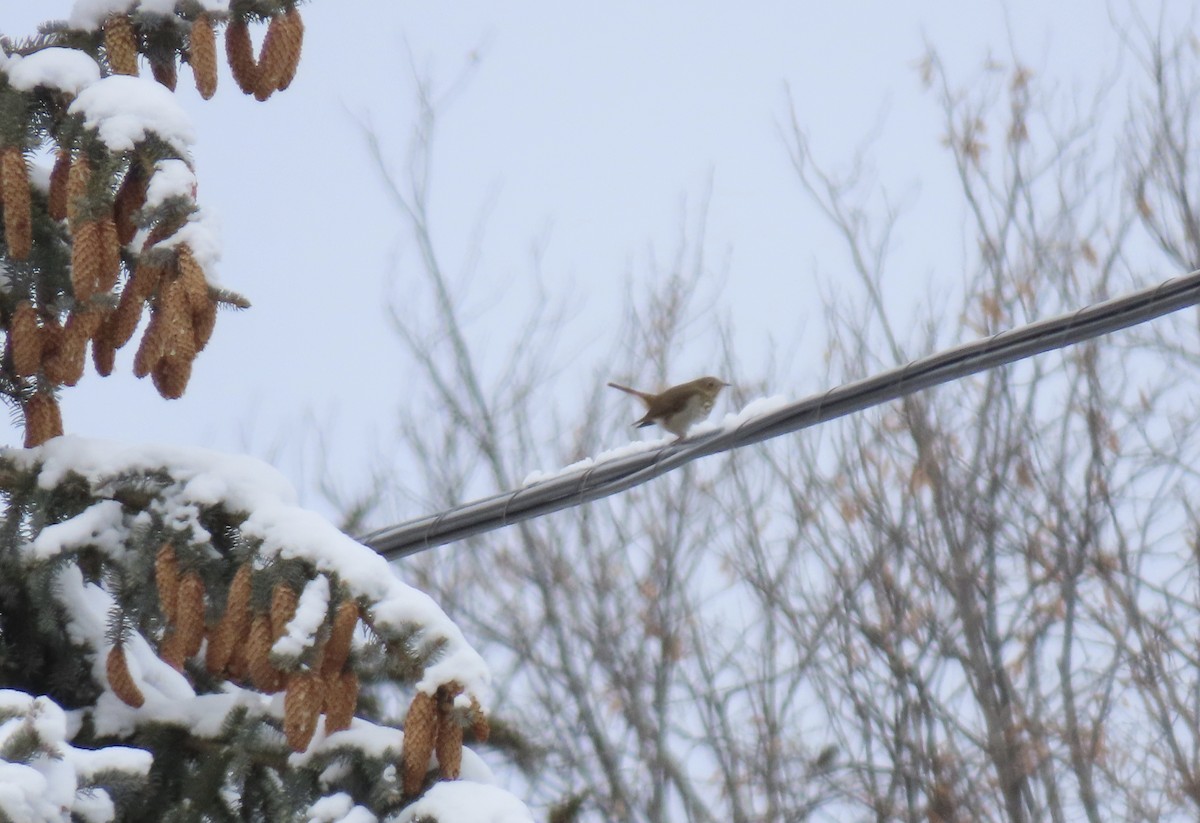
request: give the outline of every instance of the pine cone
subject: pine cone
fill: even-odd
[[[172,544],[168,542],[161,547],[156,555],[155,566],[155,580],[159,602],[159,607],[166,621],[170,625],[176,623],[178,618],[178,594],[180,583],[180,576],[176,551]]]
[[[325,673],[323,677],[325,684],[324,695],[325,729],[326,733],[331,733],[349,728],[356,708],[360,685],[357,674],[351,669],[340,673]]]
[[[302,752],[307,748],[314,734],[323,701],[323,685],[318,675],[311,672],[295,672],[288,676],[284,706],[284,730],[290,747],[293,751]]]
[[[329,637],[325,646],[321,670],[327,674],[336,674],[344,669],[350,650],[354,631],[360,616],[358,603],[351,599],[347,599],[338,606],[333,621]]]
[[[490,725],[487,717],[476,698],[472,696],[468,715],[472,722],[472,734],[477,741],[482,743],[488,740],[490,733]]]
[[[92,346],[93,363],[97,374],[103,377],[111,375],[115,365],[115,358],[116,348],[111,341],[104,333],[106,327],[102,327],[100,335],[93,339]]]
[[[121,261],[120,252],[121,246],[116,225],[112,217],[108,216],[96,221],[101,253],[100,264],[96,284],[99,292],[110,292],[115,286],[119,278]]]
[[[88,191],[91,175],[90,163],[81,152],[72,162],[68,172],[66,190],[66,213],[70,230],[74,233],[81,221],[82,213],[86,207]]]
[[[216,57],[215,35],[212,21],[206,13],[200,13],[193,22],[190,33],[189,60],[193,71],[196,88],[204,100],[210,99],[215,93],[218,75]]]
[[[153,76],[156,81],[170,90],[175,91],[177,83],[177,65],[173,54],[170,59],[151,59],[150,64]]]
[[[82,377],[86,355],[86,348],[89,341],[98,331],[103,320],[103,313],[99,309],[86,309],[71,312],[63,329],[59,342],[52,355],[44,358],[42,365],[48,380],[58,385],[74,386]]]
[[[135,377],[141,378],[147,376],[162,358],[170,331],[169,327],[165,321],[163,313],[157,306],[152,312],[150,321],[144,333],[134,359],[133,369]]]
[[[106,673],[110,688],[121,701],[134,708],[141,708],[144,704],[144,696],[140,689],[134,681],[129,670],[127,661],[122,644],[111,647],[106,660]]]
[[[88,338],[78,323],[72,324],[68,317],[68,324],[63,330],[56,345],[52,350],[44,349],[42,368],[47,380],[56,385],[75,386],[81,378],[84,368]]]
[[[435,751],[441,775],[445,780],[455,780],[459,778],[461,771],[463,740],[463,728],[452,714],[448,712],[444,712],[439,720]]]
[[[285,30],[285,51],[287,62],[282,75],[276,87],[281,92],[289,87],[295,76],[301,55],[304,31],[304,25],[298,9],[294,6],[284,14],[288,26]]]
[[[109,16],[104,26],[104,40],[109,66],[113,73],[138,76],[136,36],[130,18],[123,14]]]
[[[106,241],[99,221],[91,220],[78,225],[72,245],[72,283],[75,300],[79,302],[86,302],[97,292],[101,275],[110,258],[110,251],[106,247]]]
[[[298,596],[288,583],[281,581],[273,588],[270,616],[272,632],[272,643],[282,637],[286,630],[288,624],[294,617],[298,601]]]
[[[167,354],[162,357],[151,370],[152,381],[160,396],[166,399],[177,399],[185,393],[192,371],[193,357],[187,357],[174,354]]]
[[[41,445],[48,440],[62,434],[63,430],[60,409],[52,393],[39,391],[24,402],[23,410],[25,425],[24,448],[31,448]]]
[[[114,202],[113,215],[117,230],[118,240],[121,245],[128,244],[136,234],[137,226],[133,217],[145,205],[148,181],[142,162],[134,157],[118,191]]]
[[[0,154],[0,201],[2,205],[5,228],[5,239],[9,255],[16,260],[26,260],[31,250],[31,237],[30,188],[24,155],[20,146],[6,146]]]
[[[218,676],[225,671],[229,664],[235,645],[243,642],[250,622],[251,615],[249,607],[252,587],[251,564],[247,563],[240,566],[231,583],[227,594],[225,611],[216,631],[210,636],[206,654],[206,665],[210,673]]]
[[[205,348],[214,330],[218,307],[215,300],[209,299],[203,308],[193,314],[194,349],[198,353]]]
[[[253,46],[246,21],[240,18],[230,20],[227,25],[225,34],[226,56],[234,78],[241,90],[246,94],[253,94],[257,86],[259,69],[254,57]]]
[[[278,14],[272,18],[262,44],[259,56],[257,81],[254,91],[255,98],[259,101],[264,101],[273,94],[288,69],[291,56],[289,50],[297,45],[291,35],[291,25],[284,14]]]
[[[35,375],[41,366],[43,339],[42,333],[37,321],[37,312],[29,301],[21,301],[17,306],[11,319],[8,331],[14,371],[18,376],[27,377]]]
[[[256,688],[265,693],[278,692],[281,676],[271,664],[269,655],[273,642],[271,635],[271,623],[269,615],[260,613],[253,616],[245,646],[247,665],[251,681]]]
[[[184,659],[190,658],[198,653],[205,635],[206,624],[205,599],[205,587],[202,579],[197,572],[193,571],[184,575],[180,582],[177,595],[177,628],[180,646]]]
[[[403,792],[406,797],[413,797],[420,793],[428,768],[430,757],[433,752],[437,735],[438,718],[437,703],[433,696],[418,691],[411,704],[404,725],[404,735],[402,751],[402,778]]]
[[[41,335],[42,343],[42,359],[39,368],[43,368],[55,358],[62,342],[64,331],[56,316],[52,315],[48,317],[42,317]]]
[[[177,671],[182,672],[186,656],[184,652],[179,631],[175,626],[166,631],[159,645],[158,652],[159,658],[165,662]]]
[[[60,148],[57,153],[56,160],[51,173],[49,186],[48,201],[48,215],[55,220],[64,220],[67,215],[67,182],[71,164],[71,152],[64,148]]]

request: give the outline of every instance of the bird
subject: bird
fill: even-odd
[[[656,424],[681,439],[685,437],[689,428],[709,415],[721,390],[731,384],[715,377],[707,376],[671,387],[658,393],[645,392],[612,382],[606,385],[639,398],[646,407],[646,414],[631,425],[640,428]]]

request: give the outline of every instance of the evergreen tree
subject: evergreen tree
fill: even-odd
[[[76,3],[70,21],[48,24],[31,40],[0,40],[0,272],[0,322],[5,332],[0,391],[24,418],[25,448],[0,452],[0,820],[291,820],[455,819],[450,804],[480,805],[528,820],[524,806],[488,783],[490,773],[462,742],[486,737],[487,667],[431,599],[400,582],[382,559],[295,503],[284,478],[254,461],[187,449],[112,445],[64,435],[57,394],[81,378],[89,345],[96,372],[110,374],[116,350],[134,339],[149,308],[132,367],[168,399],[184,393],[194,359],[210,339],[220,305],[247,306],[242,297],[212,285],[208,276],[216,250],[205,212],[196,203],[190,127],[174,96],[179,61],[189,63],[197,91],[207,100],[217,90],[217,28],[223,27],[227,59],[240,89],[262,101],[291,83],[300,55],[303,26],[293,0],[94,0]],[[382,721],[408,702],[404,734]],[[250,28],[267,27],[256,56]]]

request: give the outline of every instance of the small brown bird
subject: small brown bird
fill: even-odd
[[[671,387],[657,394],[648,393],[610,382],[608,386],[638,397],[646,406],[646,414],[632,425],[640,428],[656,424],[682,440],[690,427],[709,415],[721,390],[730,384],[717,378],[709,376]]]

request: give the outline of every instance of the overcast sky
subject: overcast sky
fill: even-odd
[[[664,258],[673,251],[687,208],[695,209],[712,180],[708,239],[714,262],[727,253],[730,286],[719,309],[732,315],[743,361],[762,362],[768,338],[788,341],[813,310],[820,278],[835,275],[842,251],[800,194],[779,129],[788,115],[789,91],[818,158],[838,166],[876,124],[883,124],[875,155],[880,183],[924,218],[904,223],[896,274],[900,294],[918,292],[961,256],[962,234],[944,150],[936,100],[922,89],[915,66],[929,43],[963,82],[975,76],[989,51],[1007,64],[1011,40],[1038,74],[1052,77],[1063,90],[1090,89],[1119,49],[1108,9],[1096,0],[947,3],[942,0],[898,3],[532,2],[398,2],[394,0],[315,0],[302,6],[307,31],[299,73],[291,88],[262,104],[240,94],[223,66],[217,97],[204,103],[182,68],[178,94],[195,121],[200,201],[221,219],[224,247],[219,279],[252,299],[252,311],[221,314],[211,345],[199,358],[186,397],[170,403],[129,373],[130,350],[109,379],[91,371],[62,397],[67,432],[128,440],[151,440],[259,452],[295,445],[307,411],[334,429],[350,469],[369,452],[369,427],[386,430],[397,408],[412,409],[383,306],[391,278],[414,278],[412,248],[366,151],[361,124],[370,122],[399,169],[415,114],[413,66],[444,86],[474,63],[469,81],[447,107],[436,146],[433,215],[438,239],[453,271],[484,206],[490,204],[473,313],[480,328],[502,328],[515,309],[498,297],[524,276],[535,239],[546,242],[542,270],[551,289],[571,290],[580,309],[572,329],[580,359],[590,367],[622,342],[613,339],[627,273],[646,272],[651,246]],[[0,0],[0,30],[13,37],[33,32],[42,15],[66,17],[70,0]],[[706,371],[715,346],[698,343],[696,352],[681,353],[681,381]],[[817,387],[797,373],[796,385],[778,391],[796,396]]]

